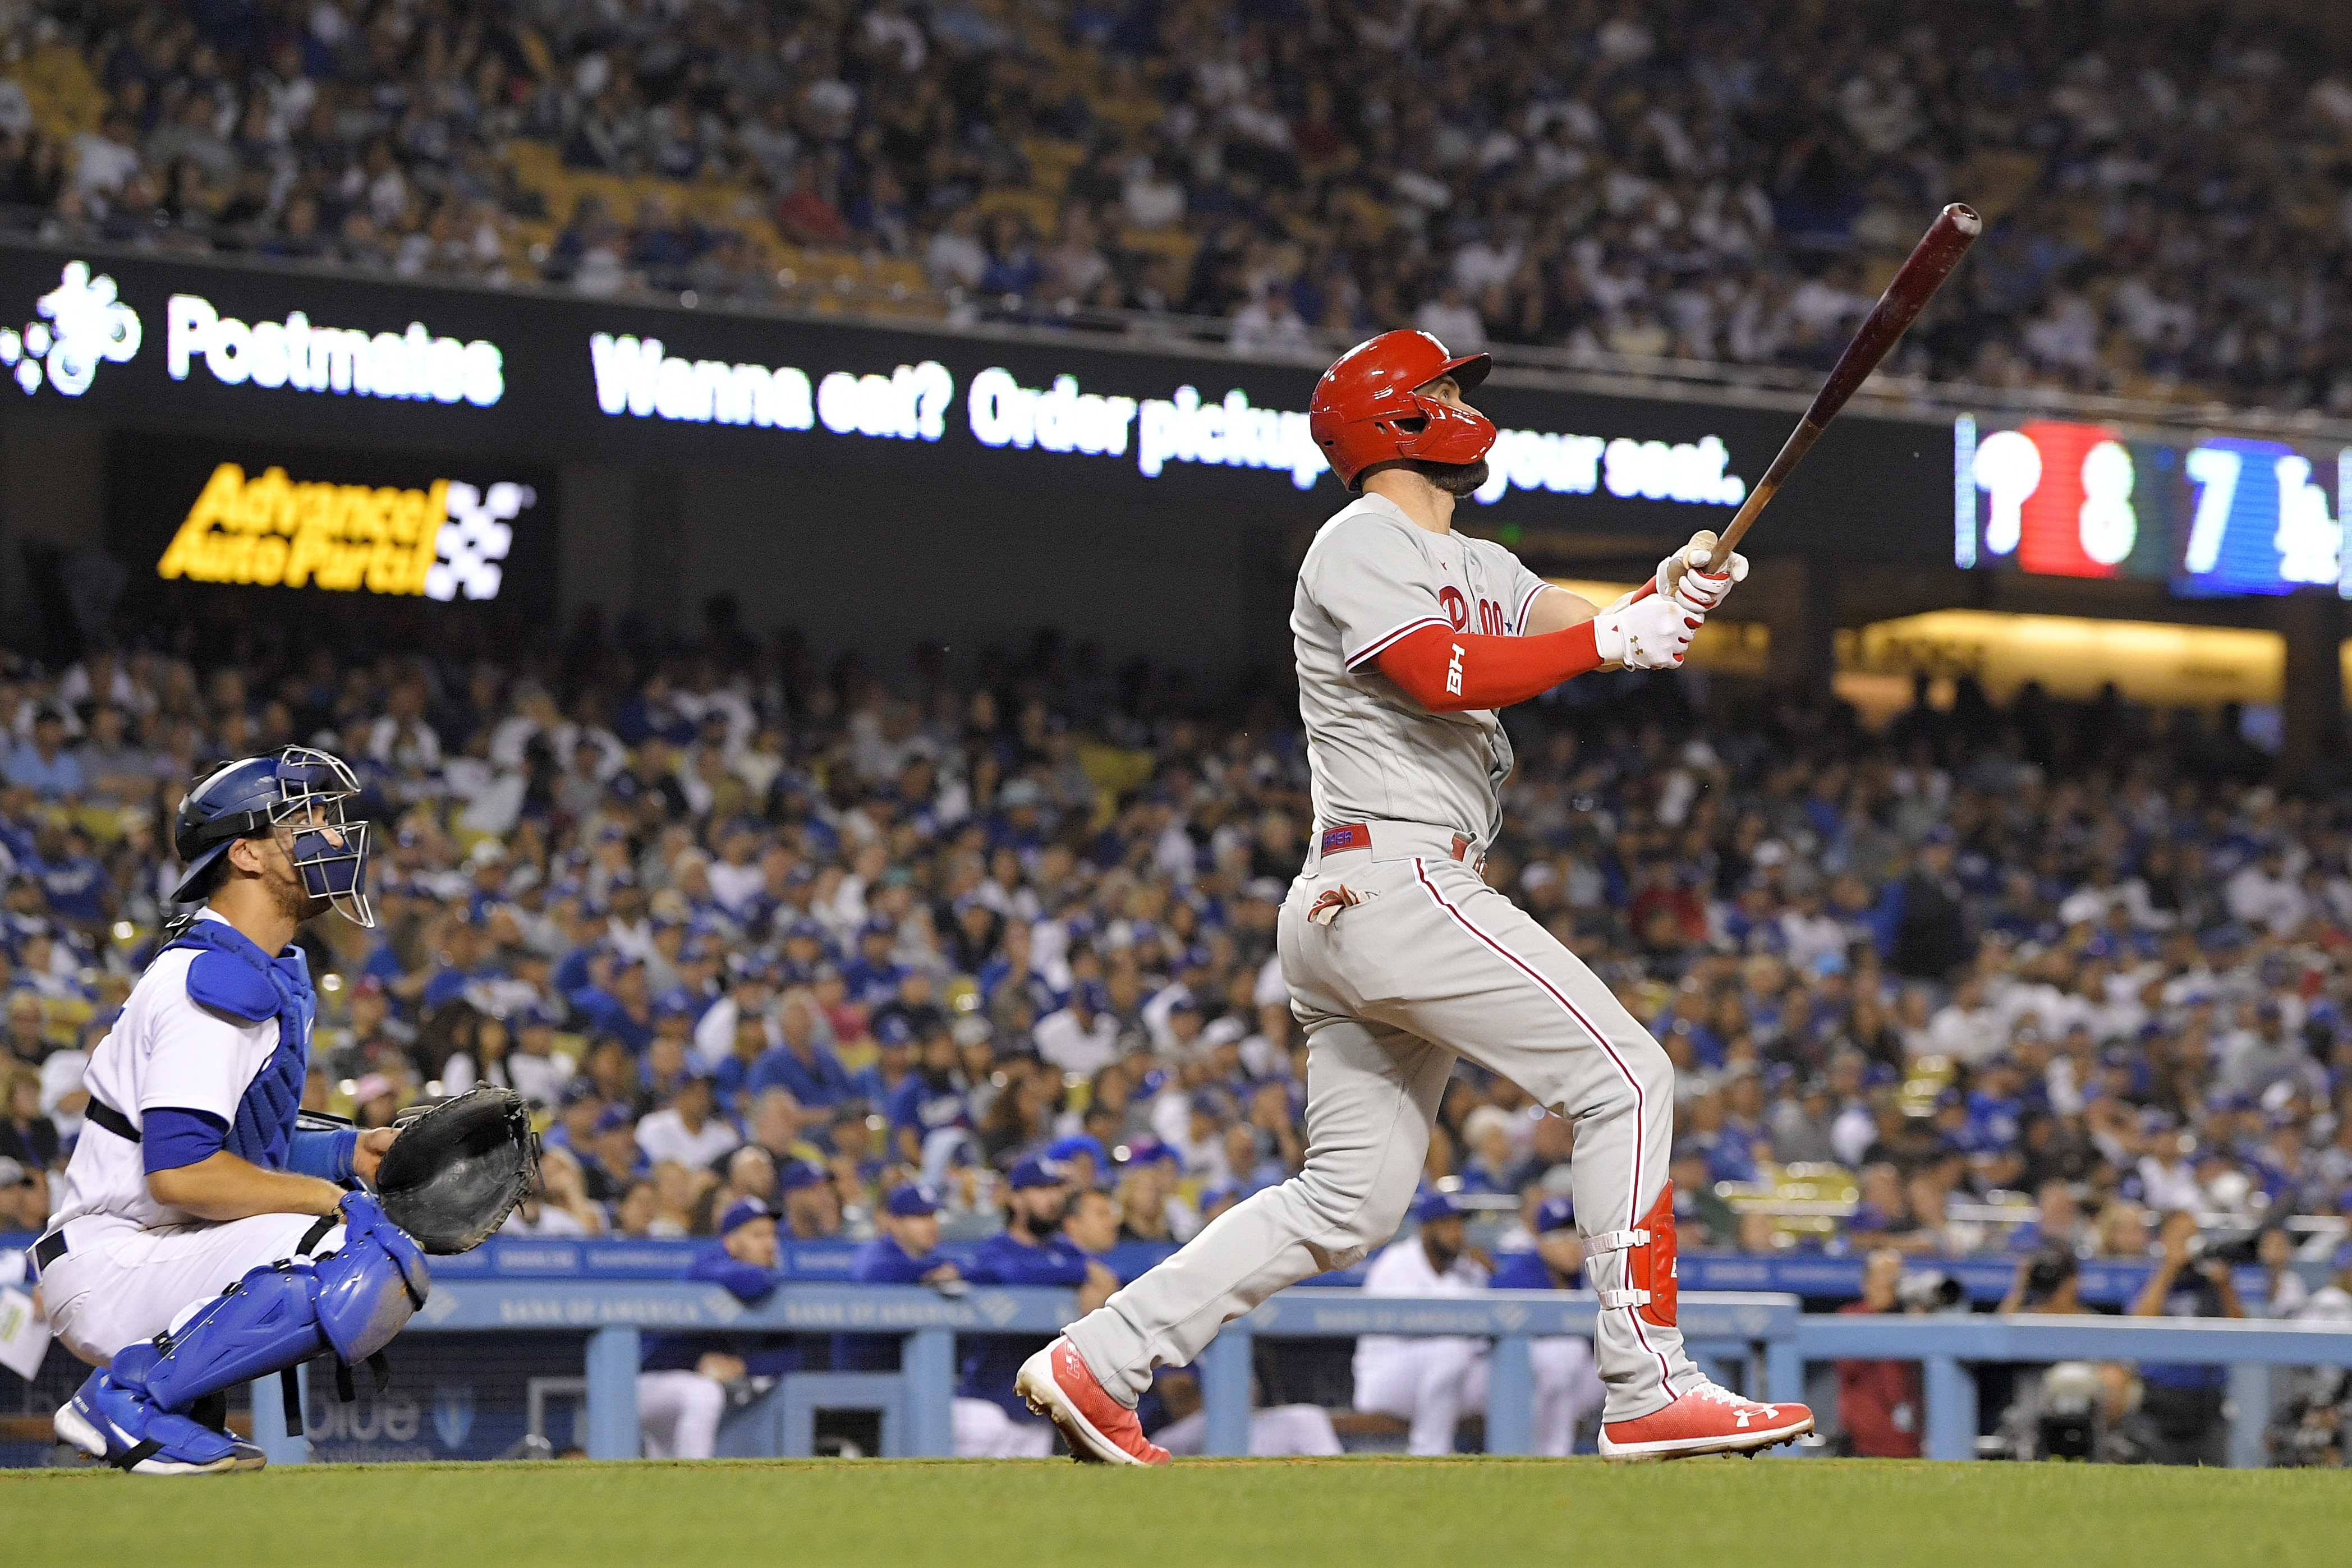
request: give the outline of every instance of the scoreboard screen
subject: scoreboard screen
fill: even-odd
[[[1972,416],[1963,415],[1955,423],[1955,561],[1963,568],[1994,568],[2066,577],[2163,579],[2168,569],[2168,523],[2174,497],[2169,481],[2178,456],[2170,448],[2127,441],[2121,432],[2101,425],[2047,419],[1984,430]]]
[[[2103,424],[2034,419],[2012,424],[1962,415],[1955,423],[1955,561],[1958,566],[2079,578],[2127,578],[2168,582],[2175,595],[2200,597],[2281,593],[2322,586],[2352,597],[2342,519],[2352,511],[2352,450],[2220,434],[2184,440],[2139,439]]]
[[[2278,441],[2215,437],[2186,450],[2182,465],[2183,482],[2193,498],[2177,541],[2173,590],[2181,595],[2277,594],[2311,585],[2346,592],[2352,581],[2345,570],[2343,518],[2352,499],[2352,452],[2303,450]]]

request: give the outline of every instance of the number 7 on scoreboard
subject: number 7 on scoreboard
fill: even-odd
[[[2184,555],[2183,570],[2194,576],[2211,572],[2218,563],[2243,465],[2242,454],[2219,446],[2199,446],[2188,455],[2185,465],[2187,476],[2200,487],[2189,538]]]

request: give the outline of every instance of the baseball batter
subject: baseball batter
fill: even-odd
[[[132,1473],[175,1476],[259,1468],[262,1451],[224,1429],[226,1388],[331,1352],[347,1366],[372,1358],[406,1322],[429,1290],[425,1252],[367,1196],[342,1184],[373,1175],[394,1139],[393,1131],[303,1130],[296,1124],[316,1003],[303,956],[290,943],[299,923],[331,907],[363,926],[374,924],[364,893],[367,825],[344,823],[342,805],[359,788],[344,763],[322,751],[292,748],[226,765],[194,785],[179,810],[174,841],[186,870],[174,899],[205,905],[152,960],[87,1067],[88,1124],[69,1163],[57,1222],[33,1249],[52,1326],[74,1354],[100,1367],[54,1417],[58,1437]]]
[[[1666,1173],[1674,1110],[1673,1070],[1664,1051],[1569,949],[1479,876],[1514,756],[1496,710],[1607,664],[1648,670],[1679,666],[1694,632],[1747,570],[1737,555],[1715,576],[1700,573],[1711,536],[1667,558],[1652,582],[1602,609],[1542,581],[1501,546],[1453,532],[1454,507],[1485,481],[1495,427],[1464,400],[1491,369],[1487,355],[1453,357],[1427,333],[1395,330],[1350,350],[1319,381],[1309,411],[1310,431],[1355,500],[1324,525],[1302,562],[1291,620],[1317,819],[1307,858],[1279,917],[1278,949],[1284,977],[1309,1042],[1307,1164],[1299,1176],[1234,1206],[1172,1258],[1124,1288],[1022,1366],[1019,1393],[1057,1425],[1078,1458],[1112,1463],[1165,1463],[1132,1411],[1156,1365],[1189,1364],[1223,1324],[1292,1282],[1354,1263],[1392,1235],[1412,1201],[1443,1091],[1458,1055],[1509,1078],[1576,1125],[1572,1176],[1591,1285],[1601,1299],[1595,1355],[1608,1390],[1601,1448],[1611,1458],[1657,1458],[1763,1448],[1811,1430],[1809,1409],[1749,1402],[1710,1382],[1686,1357],[1676,1325],[1673,1197]]]

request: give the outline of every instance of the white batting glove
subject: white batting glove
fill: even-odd
[[[1613,605],[1595,617],[1595,648],[1603,662],[1638,670],[1679,668],[1703,616],[1696,616],[1673,598],[1653,595],[1627,603]]]
[[[1711,570],[1703,570],[1717,543],[1717,536],[1710,530],[1699,530],[1689,542],[1663,559],[1654,579],[1658,596],[1678,598],[1688,611],[1702,617],[1719,605],[1733,586],[1747,576],[1749,566],[1745,558],[1735,553],[1727,560]]]
[[[1681,573],[1673,595],[1676,602],[1701,618],[1720,605],[1732,588],[1748,575],[1748,564],[1743,556],[1734,553],[1717,572],[1701,571],[1694,561]],[[1705,560],[1705,551],[1697,551],[1697,561]]]

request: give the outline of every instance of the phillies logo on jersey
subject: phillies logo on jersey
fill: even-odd
[[[1466,630],[1469,622],[1469,612],[1466,600],[1461,591],[1449,583],[1439,590],[1438,599],[1454,630],[1460,632]]]

